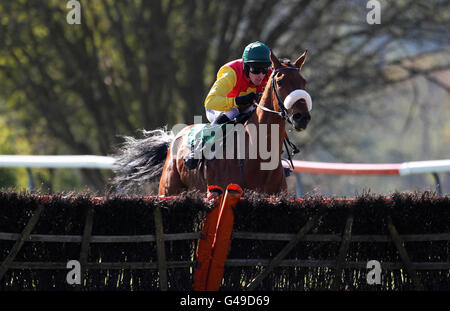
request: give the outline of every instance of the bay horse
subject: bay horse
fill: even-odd
[[[175,195],[187,190],[195,189],[205,193],[210,185],[218,186],[224,189],[231,183],[240,185],[242,188],[268,194],[276,194],[287,190],[286,178],[280,157],[284,140],[286,136],[286,122],[290,123],[296,131],[305,130],[311,118],[310,111],[312,107],[311,97],[305,90],[306,82],[300,72],[306,58],[306,51],[292,63],[286,60],[281,62],[271,50],[272,73],[254,112],[243,125],[245,141],[245,147],[257,143],[265,142],[271,154],[277,154],[276,165],[271,169],[261,169],[263,165],[268,163],[267,158],[263,159],[259,154],[254,158],[249,157],[250,148],[245,149],[245,159],[233,158],[202,160],[195,169],[188,169],[183,160],[185,155],[192,151],[184,142],[190,131],[194,125],[187,126],[176,135],[164,128],[151,131],[143,131],[145,137],[141,140],[126,136],[124,144],[116,157],[116,176],[113,182],[117,189],[130,190],[139,185],[159,180],[158,195]],[[262,125],[271,128],[278,129],[278,131],[262,131]],[[235,145],[229,144],[223,148],[237,148],[238,141],[233,141]],[[256,132],[249,130],[251,124],[256,125]]]

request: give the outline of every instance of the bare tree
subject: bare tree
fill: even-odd
[[[185,1],[177,0],[128,1],[122,0],[81,1],[82,25],[68,25],[65,18],[67,13],[64,2],[49,0],[39,2],[20,0],[0,4],[0,14],[9,17],[0,23],[0,78],[4,82],[0,89],[0,97],[7,101],[5,111],[27,129],[31,141],[39,145],[39,137],[48,136],[55,138],[54,143],[42,149],[84,154],[110,154],[121,140],[117,135],[136,135],[138,128],[150,129],[180,122],[192,122],[192,115],[203,114],[203,101],[219,67],[228,61],[240,57],[244,46],[255,40],[265,41],[278,55],[288,57],[308,48],[309,56],[304,69],[308,82],[308,90],[313,96],[315,109],[312,134],[302,138],[302,145],[314,141],[314,148],[307,148],[307,153],[319,148],[340,150],[334,133],[344,117],[377,114],[369,102],[360,102],[367,94],[420,75],[433,80],[433,72],[449,68],[448,54],[440,64],[420,67],[406,64],[405,59],[417,57],[418,53],[436,53],[448,49],[449,18],[446,1],[431,0],[383,2],[381,25],[366,24],[367,11],[364,1],[302,0],[249,0],[233,1],[199,0]],[[96,171],[85,171],[84,176],[93,187],[102,188],[105,176]],[[390,76],[388,69],[393,66],[405,68],[406,74],[400,79]],[[434,81],[447,90],[449,85]]]

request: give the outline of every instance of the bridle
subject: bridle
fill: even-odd
[[[275,74],[283,70],[294,70],[299,71],[299,69],[295,67],[280,67],[282,68],[275,69],[272,73],[272,78],[271,87],[276,98],[281,111],[273,110],[258,104],[255,104],[256,106],[265,111],[277,114],[278,115],[293,126],[289,116],[288,111],[284,105],[284,101],[279,94],[275,85]],[[291,165],[293,170],[293,163],[291,158],[291,154],[289,153],[288,144],[292,149],[292,156],[300,152],[299,148],[288,139],[287,135],[284,141],[285,146]]]
[[[299,71],[299,69],[295,67],[280,67],[282,68],[275,69],[272,73],[272,78],[271,87],[276,97],[281,111],[276,111],[260,105],[259,104],[255,104],[256,106],[265,111],[277,114],[278,115],[286,121],[292,125],[292,123],[289,117],[288,111],[284,105],[284,101],[279,94],[275,85],[275,80],[274,78],[275,74],[283,70],[294,70]]]

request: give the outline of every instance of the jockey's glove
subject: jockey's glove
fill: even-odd
[[[258,99],[258,95],[257,94],[252,92],[244,96],[236,97],[235,99],[236,105],[240,107],[243,106],[248,106],[254,103],[254,101]]]

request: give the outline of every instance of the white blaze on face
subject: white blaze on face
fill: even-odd
[[[296,102],[301,99],[305,99],[308,108],[308,112],[312,110],[312,100],[310,95],[304,90],[297,89],[293,91],[285,98],[284,103],[284,105],[286,109],[290,109],[294,104]]]

